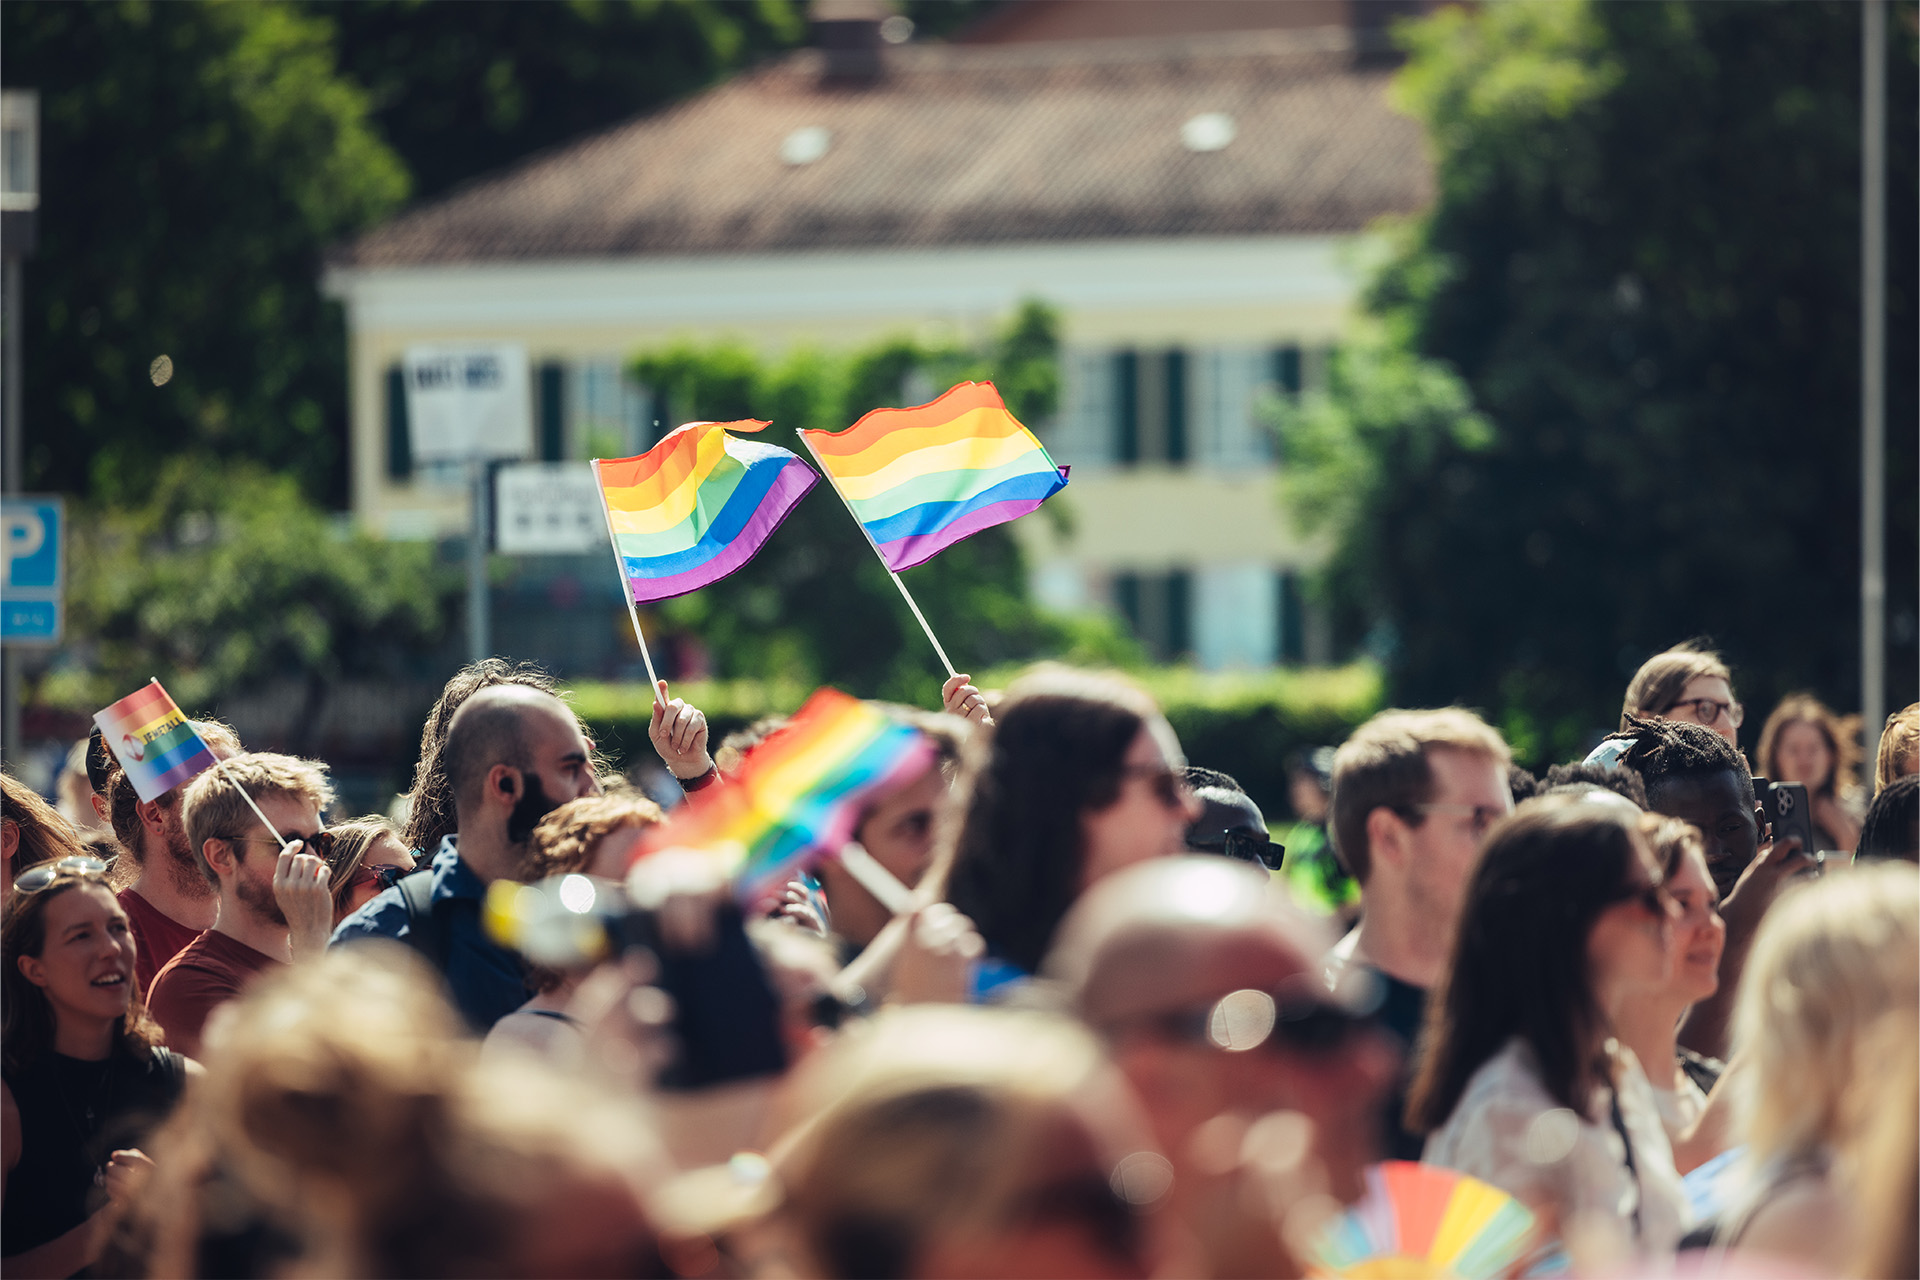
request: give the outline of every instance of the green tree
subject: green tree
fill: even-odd
[[[69,602],[71,631],[87,638],[81,661],[50,676],[42,699],[60,705],[97,708],[157,675],[183,705],[210,706],[276,678],[297,677],[307,687],[303,727],[315,727],[330,686],[343,678],[409,677],[419,654],[437,646],[463,588],[458,571],[437,564],[426,544],[381,542],[353,532],[309,502],[291,479],[246,463],[216,469],[178,458],[159,469],[145,502],[133,507],[90,511],[74,522],[73,573]]]
[[[163,459],[185,455],[247,456],[296,477],[309,495],[329,498],[343,493],[344,339],[338,310],[318,297],[319,248],[392,211],[407,192],[406,171],[368,126],[365,94],[337,72],[329,25],[282,4],[128,3],[19,3],[0,7],[0,72],[9,86],[40,90],[42,139],[40,244],[26,271],[24,434],[28,483],[123,502],[146,493]],[[157,386],[149,366],[165,354],[172,378]]]
[[[1811,687],[1844,708],[1857,700],[1859,12],[1857,5],[1497,3],[1443,12],[1401,29],[1412,56],[1396,85],[1401,102],[1428,127],[1440,186],[1433,210],[1399,231],[1399,247],[1370,292],[1376,334],[1337,359],[1328,392],[1285,416],[1296,496],[1338,545],[1325,584],[1351,638],[1368,632],[1401,701],[1463,700],[1491,709],[1536,760],[1566,758],[1615,718],[1626,676],[1648,653],[1695,633],[1715,637],[1733,658],[1746,700],[1760,707],[1790,688]],[[1890,582],[1895,702],[1915,697],[1916,400],[1915,8],[1896,6],[1890,102]]]
[[[719,674],[835,683],[857,693],[925,703],[934,698],[945,673],[858,526],[824,479],[791,514],[780,532],[747,567],[723,582],[660,606],[661,621],[695,635],[715,656]],[[770,364],[740,344],[680,345],[640,355],[633,364],[636,377],[665,396],[672,421],[764,419],[774,424],[758,437],[809,456],[793,432],[800,428],[843,429],[872,407],[907,403],[910,386],[929,394],[965,379],[993,379],[1017,417],[1035,425],[1052,413],[1057,396],[1057,320],[1045,308],[1029,303],[987,350],[927,346],[902,338],[844,356],[803,349]],[[979,533],[902,576],[960,669],[972,671],[1044,653],[1110,660],[1134,656],[1107,626],[1056,621],[1040,613],[1027,597],[1025,565],[1010,531],[1004,526]]]
[[[374,121],[405,161],[422,196],[434,196],[463,180],[501,167],[545,147],[565,143],[685,96],[758,57],[793,46],[806,36],[805,7],[799,0],[568,0],[564,4],[506,0],[305,0],[302,7],[334,24],[342,67],[371,94]]]

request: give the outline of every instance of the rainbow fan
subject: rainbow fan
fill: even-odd
[[[1487,1280],[1522,1272],[1532,1275],[1555,1274],[1550,1261],[1533,1257],[1539,1243],[1535,1214],[1510,1194],[1453,1170],[1404,1161],[1388,1161],[1367,1169],[1368,1192],[1361,1202],[1327,1227],[1309,1261],[1309,1274],[1360,1280]]]

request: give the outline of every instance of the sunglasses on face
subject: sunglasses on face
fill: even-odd
[[[309,834],[290,832],[282,834],[286,844],[301,843],[303,847],[302,851],[330,861],[334,852],[335,838],[333,833],[324,830]],[[279,843],[269,837],[257,836],[230,836],[225,839],[238,843],[258,843],[279,847]]]
[[[44,890],[63,877],[80,876],[103,876],[108,870],[107,863],[97,858],[85,855],[72,855],[53,862],[39,864],[28,869],[14,879],[13,887],[17,892],[34,893]]]
[[[368,886],[377,886],[377,891],[383,891],[391,887],[408,873],[407,868],[389,864],[370,866],[361,864],[348,880],[348,889],[357,891]]]

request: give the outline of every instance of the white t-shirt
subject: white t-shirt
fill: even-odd
[[[1428,1137],[1422,1161],[1458,1170],[1530,1202],[1556,1206],[1565,1230],[1577,1222],[1630,1235],[1635,1208],[1640,1218],[1637,1248],[1646,1254],[1671,1255],[1693,1222],[1651,1087],[1630,1049],[1617,1050],[1620,1112],[1631,1143],[1635,1173],[1628,1173],[1625,1146],[1611,1121],[1609,1101],[1604,1088],[1581,1117],[1567,1112],[1543,1087],[1531,1048],[1516,1037],[1475,1072],[1446,1124]]]

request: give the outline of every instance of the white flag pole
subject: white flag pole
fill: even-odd
[[[648,674],[650,695],[657,703],[659,681],[652,662],[637,615],[637,608],[618,544],[600,471],[600,459],[593,459],[591,463],[596,489],[609,535],[610,543],[616,563],[616,568],[634,632]]]
[[[926,635],[950,678],[955,677],[958,673],[902,579],[886,562],[871,534],[860,520],[832,473],[821,460],[804,429],[796,433],[812,455],[832,487],[876,554]]]

